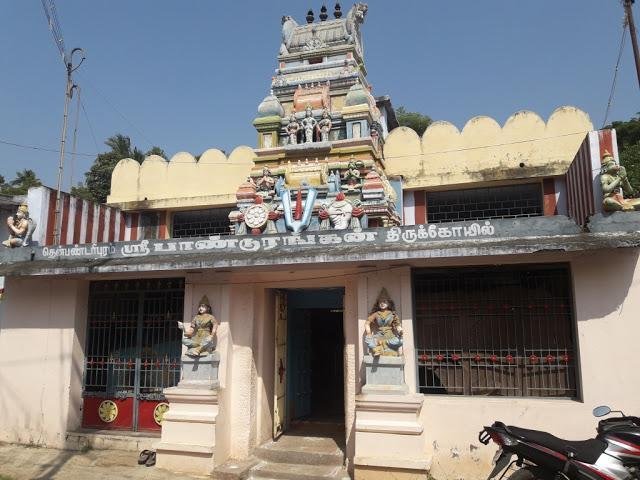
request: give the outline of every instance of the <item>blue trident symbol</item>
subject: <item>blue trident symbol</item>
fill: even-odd
[[[295,211],[292,211],[291,198],[289,189],[283,190],[282,200],[285,217],[284,218],[286,227],[295,234],[298,234],[307,228],[310,223],[316,198],[318,193],[314,188],[309,187],[307,196],[303,207],[302,200],[302,188],[300,187],[297,193]]]

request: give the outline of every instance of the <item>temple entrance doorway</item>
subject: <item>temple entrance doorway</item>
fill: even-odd
[[[344,429],[344,371],[343,288],[330,289],[299,289],[279,290],[276,294],[276,344],[274,438],[278,438],[283,432],[297,430],[302,426],[307,430],[323,430],[330,426]]]

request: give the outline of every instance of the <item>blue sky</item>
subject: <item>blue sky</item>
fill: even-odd
[[[93,154],[106,149],[102,141],[116,133],[128,134],[143,151],[156,144],[170,155],[182,150],[197,154],[214,146],[228,151],[241,144],[255,146],[256,134],[251,124],[260,101],[268,92],[280,41],[280,18],[292,14],[301,24],[309,7],[318,14],[322,0],[214,1],[115,0],[105,1],[57,0],[57,10],[67,49],[79,46],[87,51],[87,59],[76,76],[96,139],[95,143],[87,121],[81,113],[78,136],[78,152]],[[424,113],[438,120],[449,120],[460,128],[474,115],[490,115],[502,123],[514,112],[523,108],[535,111],[545,118],[559,105],[574,105],[588,112],[597,128],[603,121],[620,41],[623,12],[618,0],[546,0],[524,1],[490,0],[403,0],[393,1],[371,0],[363,31],[368,77],[377,95],[390,94],[394,106]],[[39,0],[0,0],[0,44],[4,46],[0,61],[0,140],[57,149],[60,141],[65,75]],[[58,154],[0,145],[0,174],[12,179],[17,169],[33,168],[47,185],[56,185]],[[626,120],[640,110],[640,98],[628,36],[610,120]],[[78,156],[73,171],[74,182],[81,179],[93,160],[90,156]],[[71,171],[68,155],[64,187],[68,188]],[[345,13],[353,3],[341,2]],[[636,7],[636,22],[640,24],[640,9]]]

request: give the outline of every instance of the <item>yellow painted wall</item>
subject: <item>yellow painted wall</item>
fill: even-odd
[[[436,188],[494,181],[545,177],[565,174],[586,134],[594,128],[588,115],[575,107],[562,107],[554,111],[546,122],[535,113],[527,111],[518,112],[511,116],[502,127],[492,118],[480,116],[469,120],[461,132],[450,122],[439,121],[432,124],[420,138],[413,130],[405,127],[396,128],[389,135],[383,148],[387,176],[403,176],[405,189]],[[197,162],[190,153],[180,152],[167,161],[160,156],[150,156],[140,165],[133,159],[123,159],[116,166],[112,174],[111,193],[106,202],[118,205],[125,209],[160,208],[157,204],[161,200],[163,209],[180,209],[234,203],[236,189],[250,173],[256,156],[254,150],[247,146],[239,146],[228,157],[218,149],[207,150]],[[276,160],[266,157],[264,161]]]
[[[387,175],[403,175],[405,189],[435,188],[445,185],[453,185],[512,179],[560,175],[565,173],[586,135],[593,127],[588,115],[575,107],[565,106],[554,111],[546,122],[535,113],[528,111],[521,111],[512,115],[502,127],[492,118],[481,116],[471,118],[460,132],[452,123],[441,121],[435,122],[426,130],[421,138],[412,130],[406,127],[395,128],[389,135],[384,147]]]
[[[111,193],[106,201],[110,204],[119,204],[130,202],[176,199],[176,207],[184,207],[186,199],[193,198],[196,205],[198,197],[213,197],[222,199],[235,193],[238,187],[250,173],[255,155],[253,149],[247,146],[239,146],[233,150],[228,157],[220,150],[210,149],[203,153],[198,162],[191,154],[184,152],[177,153],[168,161],[159,156],[148,156],[141,165],[133,159],[123,159],[116,166],[112,174]]]

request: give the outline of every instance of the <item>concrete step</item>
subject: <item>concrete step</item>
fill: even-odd
[[[254,451],[254,455],[261,460],[268,462],[314,465],[326,465],[341,466],[344,462],[344,454],[342,449],[338,445],[335,439],[331,438],[287,435],[283,435],[279,440],[269,442],[259,447]]]
[[[247,480],[250,474],[250,470],[256,465],[261,462],[255,457],[251,457],[244,460],[231,460],[215,468],[212,476],[214,480]]]
[[[300,464],[267,462],[262,462],[251,469],[249,480],[324,480],[328,479],[349,480],[350,478],[347,471],[340,465],[318,465]]]
[[[66,433],[64,448],[66,450],[80,451],[95,450],[120,450],[132,452],[139,452],[146,449],[151,450],[155,449],[155,444],[160,441],[160,435],[137,432],[120,432],[96,430],[81,430]]]

